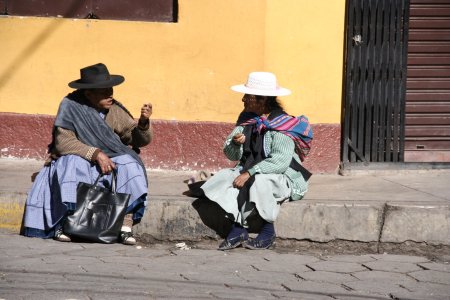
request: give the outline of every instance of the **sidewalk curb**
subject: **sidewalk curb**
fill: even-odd
[[[388,204],[376,202],[370,203],[351,200],[343,202],[302,200],[283,204],[276,225],[277,237],[282,239],[305,240],[316,242],[329,242],[335,240],[342,240],[360,242],[386,242],[399,243],[407,241],[422,242],[437,245],[450,245],[450,204],[440,203],[424,205],[397,203]],[[199,241],[203,239],[219,239],[228,231],[230,224],[227,220],[220,218],[220,208],[214,203],[210,201],[178,196],[160,196],[149,201],[146,212],[140,224],[135,227],[135,235],[162,241]],[[19,233],[23,215],[26,193],[9,192],[0,192],[0,228],[15,233]]]
[[[20,231],[22,220],[27,194],[18,192],[6,192],[0,191],[0,229],[5,230],[12,232],[19,233]]]
[[[387,204],[385,219],[380,242],[389,242],[398,243],[407,241],[424,242],[431,244],[439,244],[450,245],[450,204],[420,205],[400,204]]]

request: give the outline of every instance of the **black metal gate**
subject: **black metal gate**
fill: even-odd
[[[367,164],[371,162],[400,162],[404,160],[404,121],[408,31],[409,7],[409,0],[347,0],[346,48],[345,78],[344,89],[344,99],[342,117],[342,163],[348,163],[363,162]]]

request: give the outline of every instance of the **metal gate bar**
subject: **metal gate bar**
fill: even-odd
[[[343,113],[342,122],[343,137],[342,162],[396,162],[403,161],[404,137],[404,110],[406,79],[407,37],[409,1],[401,0],[348,0],[347,5],[347,14],[346,59]]]

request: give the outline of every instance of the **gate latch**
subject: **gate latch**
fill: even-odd
[[[353,38],[352,38],[355,44],[356,45],[358,46],[359,45],[363,42],[362,39],[362,38],[360,34],[355,35]]]

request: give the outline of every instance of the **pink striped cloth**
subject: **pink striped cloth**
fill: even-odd
[[[261,133],[266,130],[275,130],[288,136],[295,142],[295,150],[302,162],[308,154],[311,148],[311,144],[313,137],[313,133],[312,128],[307,117],[303,115],[296,117],[283,113],[269,121],[266,117],[255,116],[239,124],[241,126],[255,124],[256,130]]]

